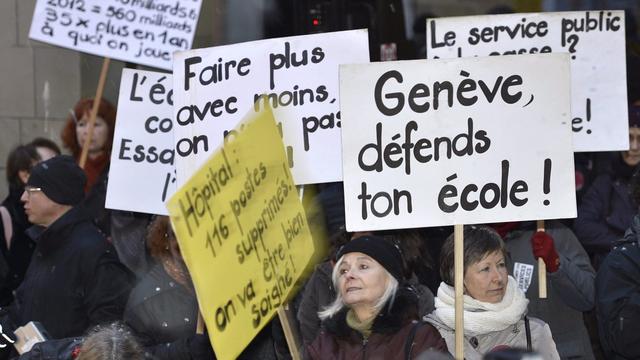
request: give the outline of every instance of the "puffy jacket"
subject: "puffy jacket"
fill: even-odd
[[[162,265],[157,264],[144,276],[132,291],[124,315],[124,321],[135,333],[144,347],[148,358],[160,360],[208,360],[215,358],[207,335],[195,335],[198,315],[198,305],[195,293],[178,283],[167,274]],[[240,359],[275,359],[273,343],[268,333],[270,329],[266,326],[238,358]]]
[[[307,349],[306,359],[404,359],[408,357],[413,359],[430,349],[442,352],[447,352],[446,344],[438,332],[432,325],[418,321],[418,298],[414,291],[404,288],[400,288],[391,307],[387,306],[380,311],[372,326],[372,334],[365,340],[361,334],[347,325],[346,320],[347,308],[342,309],[339,313],[323,322],[322,329],[319,335]],[[415,326],[415,335],[411,344],[407,347],[408,338]],[[408,347],[408,354],[404,352]]]
[[[632,225],[625,235],[624,240],[617,244],[603,262],[596,278],[596,304],[598,323],[601,343],[608,359],[640,359],[640,221],[640,216],[636,215],[633,220]]]
[[[522,319],[516,323],[501,331],[496,331],[472,337],[465,336],[464,343],[464,357],[468,360],[479,360],[483,359],[484,355],[494,350],[504,347],[523,349],[527,348],[525,321]],[[548,325],[536,318],[529,318],[532,343],[532,349],[539,354],[546,360],[558,360],[559,356]],[[433,313],[425,319],[436,327],[453,353],[455,346],[455,330],[442,323]]]

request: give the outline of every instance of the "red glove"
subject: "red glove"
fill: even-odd
[[[535,258],[542,258],[546,265],[547,271],[551,273],[557,271],[560,265],[560,261],[559,256],[555,248],[553,238],[546,233],[547,232],[539,231],[532,236],[531,241],[532,246],[533,254]]]

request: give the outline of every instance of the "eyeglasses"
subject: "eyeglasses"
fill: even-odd
[[[28,186],[24,189],[27,194],[28,197],[30,197],[32,193],[42,192],[42,188],[36,187],[35,187]]]

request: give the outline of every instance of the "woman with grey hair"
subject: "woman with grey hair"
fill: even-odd
[[[447,351],[444,341],[432,325],[418,321],[418,298],[415,292],[405,284],[402,265],[402,256],[398,247],[378,236],[366,235],[354,239],[343,246],[337,253],[337,260],[332,273],[332,281],[337,292],[335,300],[317,315],[323,320],[321,332],[307,349],[307,359],[348,359],[352,358],[411,359],[428,350]]]
[[[467,360],[482,359],[485,354],[509,348],[525,349],[538,352],[545,360],[560,359],[548,325],[540,319],[526,317],[528,301],[512,277],[507,274],[505,246],[501,238],[495,230],[485,226],[466,226],[464,231],[464,355]],[[426,316],[425,320],[435,326],[440,332],[452,353],[455,348],[455,293],[453,285],[454,279],[454,242],[452,234],[444,243],[441,254],[440,270],[443,281],[439,287],[435,303],[436,310],[431,314]]]
[[[91,332],[85,339],[77,355],[77,360],[145,360],[144,352],[134,336],[126,326],[119,322],[107,325],[97,326]]]

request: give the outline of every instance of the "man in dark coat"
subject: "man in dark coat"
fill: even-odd
[[[33,168],[21,199],[29,220],[34,226],[27,230],[28,235],[36,242],[36,248],[23,283],[18,289],[16,299],[2,318],[2,326],[5,333],[33,321],[38,321],[53,339],[59,339],[80,336],[89,328],[101,323],[114,321],[121,318],[132,284],[132,275],[119,260],[115,251],[95,226],[75,206],[80,203],[84,196],[85,175],[72,158],[67,156],[57,156],[39,164]]]

